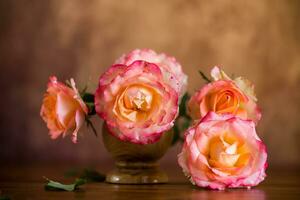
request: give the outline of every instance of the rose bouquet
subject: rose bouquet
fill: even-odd
[[[175,58],[146,49],[141,50],[137,49],[120,57],[100,76],[97,90],[93,93],[87,93],[85,89],[81,91],[77,89],[73,79],[65,83],[59,82],[55,76],[50,78],[41,109],[41,117],[46,123],[49,130],[49,134],[52,139],[71,134],[73,143],[77,142],[77,136],[85,121],[96,134],[96,130],[90,120],[91,116],[97,115],[104,121],[102,130],[104,145],[116,160],[117,170],[108,175],[106,181],[114,183],[158,183],[167,181],[166,175],[159,171],[155,162],[164,154],[170,145],[181,139],[184,143],[182,150],[178,157],[179,164],[192,183],[202,187],[218,189],[255,186],[264,179],[267,155],[265,146],[256,134],[255,127],[261,117],[261,113],[258,107],[253,85],[247,80],[241,77],[232,80],[220,69],[216,67],[211,71],[212,80],[201,74],[209,83],[203,87],[190,98],[186,91],[188,78]]]

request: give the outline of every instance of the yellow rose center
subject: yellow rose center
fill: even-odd
[[[114,109],[114,113],[120,118],[134,122],[140,121],[146,119],[150,114],[153,110],[153,107],[155,107],[159,101],[159,96],[155,90],[145,85],[133,85],[126,87],[117,98],[115,104]]]
[[[129,88],[125,91],[124,98],[124,106],[128,109],[134,110],[137,111],[146,111],[150,110],[152,102],[153,96],[151,92],[147,89],[147,88],[134,86]]]
[[[245,144],[240,142],[237,138],[232,136],[227,136],[229,135],[228,133],[224,133],[219,137],[213,138],[210,143],[208,155],[208,161],[211,167],[219,168],[221,169],[225,169],[242,166],[246,165],[249,160],[250,156],[250,155],[249,151]]]

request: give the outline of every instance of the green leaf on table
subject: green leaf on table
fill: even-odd
[[[44,177],[48,182],[46,183],[45,188],[46,190],[57,191],[75,191],[81,185],[85,184],[86,182],[86,180],[81,178],[74,180],[76,181],[72,184],[64,184],[54,181],[51,180],[45,177]]]
[[[0,200],[10,200],[11,198],[9,196],[3,195],[2,191],[0,189]]]
[[[7,196],[0,196],[0,200],[10,200],[11,198]]]
[[[88,182],[101,182],[105,181],[105,175],[98,172],[94,170],[90,169],[84,169],[83,173],[80,176],[81,179],[85,179]]]
[[[70,169],[64,173],[64,176],[69,178],[72,177],[78,177],[82,179],[84,179],[88,182],[101,182],[105,181],[106,176],[104,174],[100,173],[93,169],[85,169],[82,171],[78,169]]]

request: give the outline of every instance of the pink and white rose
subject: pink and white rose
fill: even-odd
[[[219,115],[213,112],[209,112],[204,118],[185,132],[185,139],[182,151],[178,156],[178,161],[184,172],[190,179],[190,181],[200,187],[206,187],[212,189],[218,189],[247,187],[248,188],[256,185],[263,181],[266,175],[265,171],[267,167],[267,154],[265,145],[256,134],[255,125],[251,120],[244,120],[230,114]]]
[[[46,92],[43,99],[43,103],[41,109],[40,114],[42,118],[46,123],[49,130],[49,133],[52,139],[56,139],[61,135],[66,136],[67,132],[72,130],[72,140],[75,144],[77,140],[77,134],[80,128],[83,124],[85,120],[85,116],[87,115],[88,111],[87,107],[81,98],[76,88],[75,83],[73,79],[71,79],[71,88],[60,82],[59,82],[55,76],[51,76],[48,84]]]
[[[116,64],[110,67],[100,78],[99,85],[95,95],[95,107],[96,111],[101,118],[105,120],[110,133],[122,140],[134,143],[145,144],[152,143],[158,140],[163,133],[171,128],[178,113],[178,94],[176,90],[165,81],[162,68],[155,64],[139,60],[129,64]]]
[[[141,60],[148,62],[153,63],[160,67],[161,70],[163,75],[164,81],[168,83],[179,93],[179,97],[181,98],[184,94],[186,92],[187,82],[187,75],[183,72],[182,67],[176,60],[174,57],[171,57],[163,53],[159,54],[154,51],[150,49],[136,49],[127,54],[122,55],[122,56],[115,61],[115,64],[122,64],[129,65],[133,63],[134,61]]]

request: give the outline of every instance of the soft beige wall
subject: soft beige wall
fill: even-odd
[[[73,145],[68,138],[63,140],[51,141],[48,136],[46,127],[39,117],[39,109],[48,76],[54,74],[63,80],[73,77],[83,86],[88,81],[91,92],[95,89],[99,75],[120,55],[135,48],[149,48],[175,56],[182,65],[189,78],[189,89],[191,93],[204,83],[197,73],[198,68],[207,73],[213,65],[221,65],[230,74],[246,76],[256,84],[256,89],[263,114],[263,119],[259,124],[258,130],[268,147],[271,166],[300,165],[300,54],[300,38],[299,19],[300,5],[298,1],[273,0],[233,1],[214,0],[210,1],[183,0],[155,1],[128,0],[112,1],[107,0],[97,1],[54,0],[50,1],[19,1],[15,0],[0,2],[1,24],[0,41],[1,87],[2,92],[1,105],[1,118],[0,151],[1,161],[18,162],[60,161],[64,162],[97,163],[112,162],[109,156],[104,150],[101,140],[86,130],[81,131],[84,136],[78,145]],[[176,163],[176,154],[179,150],[179,145],[164,158],[165,163]],[[100,119],[95,119],[98,128],[100,129]]]

